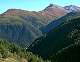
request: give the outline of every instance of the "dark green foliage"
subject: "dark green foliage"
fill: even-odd
[[[9,43],[5,41],[5,42],[2,40],[0,40],[0,53],[2,58],[7,58],[9,55],[9,49],[7,49],[9,44]]]
[[[58,51],[58,53],[56,53],[55,58],[56,61],[59,62],[80,62],[80,42],[77,42],[77,43],[69,45],[68,47],[61,49],[63,50]],[[53,59],[53,61],[54,61],[54,60]]]
[[[78,16],[76,17],[74,17],[68,20],[69,19],[64,19],[64,22],[63,22],[55,28],[53,29],[44,36],[41,38],[37,38],[39,39],[35,40],[35,42],[29,47],[30,51],[34,52],[33,53],[41,55],[42,57],[46,59],[46,58],[49,59],[54,60],[51,62],[55,61],[55,59],[56,55],[55,57],[56,52],[57,52],[63,48],[65,48],[72,44],[74,44],[74,43],[79,41],[80,37],[80,17]],[[72,51],[74,52],[73,55],[74,53],[77,54],[77,50],[73,51],[75,50]],[[77,56],[73,56],[74,58]],[[66,58],[64,59],[68,60]],[[75,49],[77,49],[76,47]],[[65,57],[67,56],[63,56]],[[64,60],[63,62],[65,62]],[[69,60],[68,62],[70,62]]]
[[[28,60],[30,62],[51,62],[46,60],[45,61],[40,57],[38,55],[34,55],[32,52],[28,52],[27,50],[16,45],[8,42],[7,40],[0,40],[0,58],[4,58],[5,59],[12,56],[13,54],[13,57],[17,57],[16,56],[20,58],[24,58]]]

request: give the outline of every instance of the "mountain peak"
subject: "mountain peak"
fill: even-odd
[[[42,15],[45,16],[50,19],[53,19],[53,17],[56,18],[58,17],[56,16],[60,17],[65,15],[66,13],[67,15],[67,10],[66,10],[62,7],[55,4],[51,4],[45,8],[42,12]]]
[[[47,7],[51,7],[55,5],[51,4]]]
[[[55,4],[49,4],[49,6],[48,6],[43,10],[47,10],[51,8],[54,9],[52,8],[57,8],[61,7]]]
[[[63,7],[70,12],[80,12],[80,7],[74,5],[71,5]]]

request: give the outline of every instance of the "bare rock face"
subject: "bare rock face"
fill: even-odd
[[[42,15],[49,19],[55,19],[55,18],[63,16],[67,14],[69,12],[62,7],[54,4],[55,5],[51,4],[49,6],[45,8],[42,12]]]

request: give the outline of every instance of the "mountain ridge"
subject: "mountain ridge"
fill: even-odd
[[[75,14],[77,15],[70,17],[73,19],[67,19],[69,18],[65,19],[64,18],[64,22],[60,23],[61,24],[56,27],[56,28],[50,30],[52,31],[49,31],[46,35],[39,38],[34,41],[36,42],[32,42],[34,43],[29,47],[29,50],[36,54],[38,54],[44,58],[44,59],[48,58],[47,59],[53,60],[52,62],[54,61],[55,62],[54,60],[55,56],[58,51],[64,48],[66,48],[70,45],[75,43],[79,41],[80,42],[79,40],[80,36],[79,37],[80,30],[80,13],[78,13],[79,15]],[[67,61],[69,62],[71,60]]]
[[[23,43],[27,44],[28,41],[28,45],[30,41],[31,42],[30,45],[32,42],[33,41],[37,38],[41,36],[43,36],[43,34],[41,30],[41,28],[45,27],[46,25],[52,23],[50,22],[57,21],[54,19],[57,19],[61,17],[66,15],[68,12],[62,7],[57,5],[51,4],[43,10],[38,12],[32,11],[27,11],[19,9],[10,9],[0,15],[0,27],[1,25],[0,30],[1,30],[0,33],[3,34],[1,33],[5,34],[4,33],[7,35],[2,35],[1,38],[7,38],[8,36],[8,39],[14,40],[15,39],[16,42],[17,40],[16,41],[17,37],[20,43],[20,40],[24,42]],[[1,28],[2,26],[3,28],[4,29]],[[13,35],[15,35],[16,32],[16,36]],[[21,37],[22,34],[22,39]],[[18,32],[19,30],[19,34]],[[9,33],[10,31],[10,35]],[[14,39],[13,38],[14,36]]]

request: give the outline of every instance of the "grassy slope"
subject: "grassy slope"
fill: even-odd
[[[36,21],[38,20],[32,20],[36,22],[33,23],[31,18],[31,20],[26,20],[18,16],[7,16],[5,17],[1,16],[0,19],[0,38],[2,38],[12,41],[16,41],[16,43],[25,44],[27,44],[24,46],[29,46],[29,44],[31,44],[34,39],[42,35],[41,30],[40,32],[39,27],[41,25],[40,23],[38,27],[38,23]],[[15,36],[15,34],[16,34],[16,35]],[[22,41],[24,42],[21,42]]]

